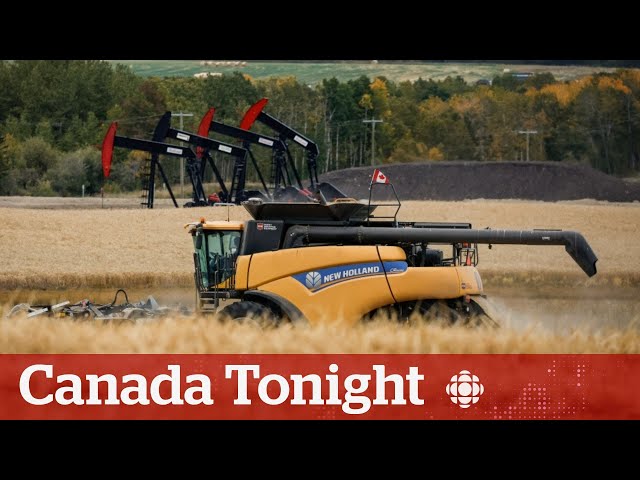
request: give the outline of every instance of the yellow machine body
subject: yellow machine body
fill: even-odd
[[[475,267],[446,266],[442,267],[407,267],[405,252],[400,247],[388,246],[318,246],[257,253],[239,257],[236,268],[235,288],[239,290],[268,292],[293,304],[310,324],[335,321],[354,323],[375,309],[400,302],[429,299],[455,299],[466,295],[473,296],[482,294],[482,283]]]

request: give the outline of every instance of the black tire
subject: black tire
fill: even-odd
[[[220,320],[224,322],[231,321],[246,324],[254,324],[263,328],[269,328],[276,327],[280,324],[281,318],[270,308],[263,304],[252,301],[238,301],[225,306],[219,313]]]

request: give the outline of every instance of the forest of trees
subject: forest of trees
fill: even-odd
[[[313,139],[320,146],[319,168],[321,172],[377,163],[462,160],[479,161],[526,161],[527,148],[531,161],[582,162],[611,175],[634,175],[640,168],[640,69],[622,69],[561,82],[546,72],[521,80],[507,73],[493,79],[490,84],[468,84],[461,76],[440,81],[421,79],[411,82],[395,82],[383,77],[357,79],[343,82],[331,77],[314,86],[302,84],[292,77],[255,80],[238,72],[204,78],[144,78],[136,75],[127,67],[103,61],[0,61],[0,195],[80,195],[84,185],[86,195],[97,193],[104,185],[105,191],[129,191],[141,188],[139,175],[146,153],[116,150],[111,176],[106,183],[102,176],[99,146],[110,122],[119,121],[119,134],[150,139],[155,124],[165,111],[193,113],[193,117],[184,117],[184,130],[194,131],[208,107],[216,107],[215,120],[237,126],[246,109],[263,96],[269,99],[266,111]],[[172,183],[180,178],[179,161],[162,162]],[[371,152],[371,124],[362,120],[378,119],[375,132],[375,152]],[[305,173],[304,152],[293,152],[300,171]],[[268,169],[268,155],[258,159]],[[527,137],[523,131],[536,131]]]

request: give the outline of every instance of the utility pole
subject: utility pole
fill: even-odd
[[[371,166],[375,165],[375,129],[376,123],[381,123],[384,121],[381,119],[370,119],[368,120],[364,120],[361,122],[366,123],[371,123],[372,125],[372,149]]]
[[[535,130],[521,130],[517,132],[520,134],[526,134],[526,160],[528,163],[529,159],[529,148],[530,142],[529,140],[530,134],[535,134],[539,133]]]
[[[181,195],[184,200],[184,158],[180,156],[180,173]],[[183,123],[183,117],[192,117],[194,113],[186,113],[180,112],[178,113],[172,113],[172,117],[177,116],[180,120],[180,130],[184,130]],[[184,145],[182,141],[181,144]]]

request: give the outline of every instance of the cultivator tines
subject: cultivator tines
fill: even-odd
[[[105,304],[95,303],[88,299],[84,299],[74,304],[68,301],[55,304],[39,304],[33,305],[26,303],[15,304],[6,315],[6,318],[10,318],[23,316],[29,318],[41,316],[62,318],[67,317],[76,319],[115,320],[134,320],[165,317],[171,315],[185,315],[190,313],[189,309],[183,306],[172,307],[162,306],[151,296],[140,302],[131,303],[124,289],[118,289],[113,301]],[[124,302],[116,303],[121,292],[124,296]]]

